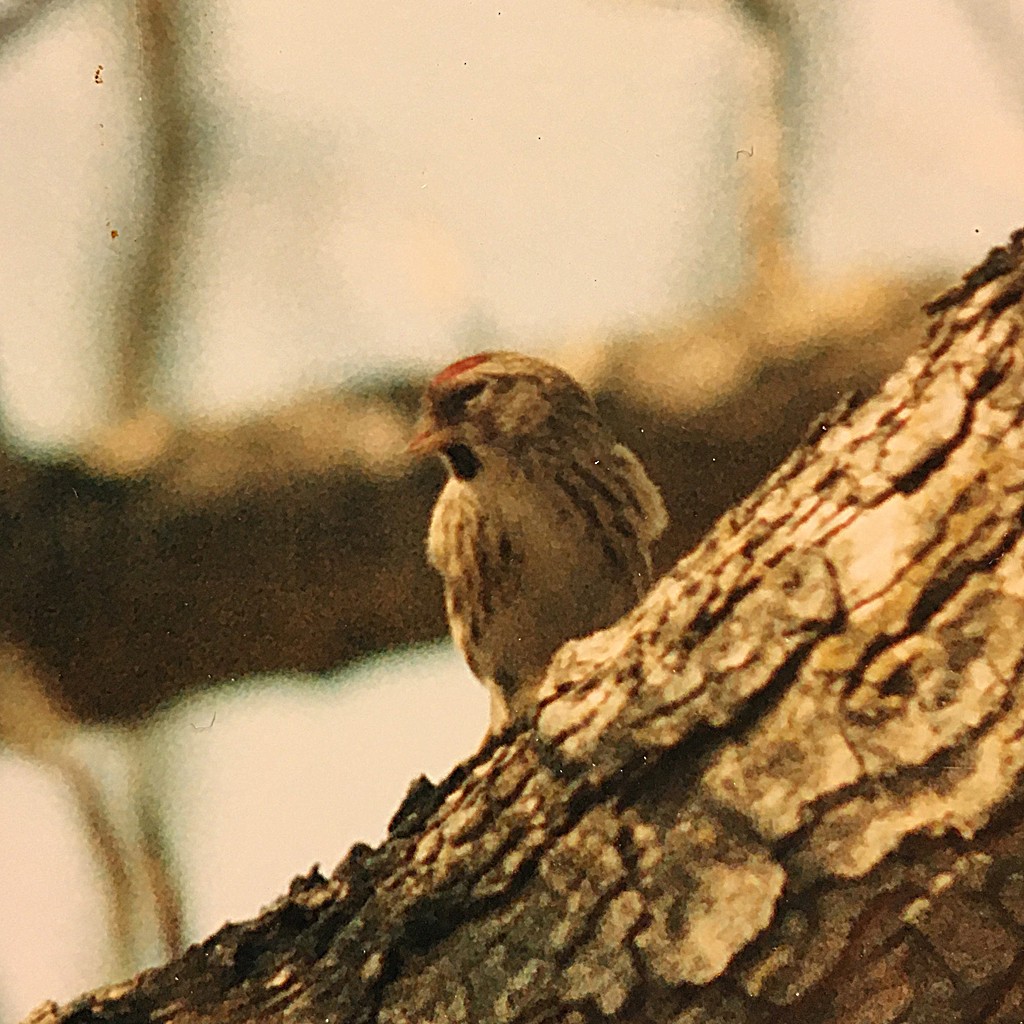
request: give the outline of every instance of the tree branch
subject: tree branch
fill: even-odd
[[[423,782],[411,792],[380,849],[354,848],[329,879],[312,872],[253,922],[228,926],[174,963],[64,1007],[42,1006],[30,1021],[487,1021],[755,1021],[780,1012],[793,1021],[996,1019],[1023,1000],[1024,918],[1022,788],[1024,717],[1024,231],[934,304],[928,343],[868,403],[843,407],[665,577],[635,612],[608,630],[566,645],[552,662],[534,718],[494,741],[437,788]]]

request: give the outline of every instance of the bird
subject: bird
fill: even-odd
[[[446,614],[453,640],[491,697],[490,734],[497,734],[536,707],[537,688],[553,655],[566,642],[609,626],[634,607],[652,585],[652,546],[669,521],[661,494],[634,453],[603,423],[592,397],[570,374],[545,360],[509,351],[490,351],[463,358],[441,370],[425,387],[420,418],[408,447],[413,454],[441,456],[448,476],[434,507],[427,536],[427,558],[443,579]]]

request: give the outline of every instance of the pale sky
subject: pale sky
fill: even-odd
[[[182,316],[172,386],[184,407],[220,414],[282,399],[306,387],[341,383],[360,368],[442,364],[476,337],[534,350],[568,339],[665,321],[726,291],[737,254],[736,149],[751,144],[737,119],[751,51],[736,21],[713,2],[645,3],[616,0],[393,2],[231,0],[202,19],[205,67],[198,88],[210,125],[214,185],[189,264],[192,300]],[[1024,221],[1024,83],[986,49],[956,0],[859,0],[841,5],[800,4],[812,49],[802,116],[809,126],[799,170],[798,248],[811,272],[962,270]],[[80,3],[0,60],[0,295],[0,392],[13,427],[35,443],[73,441],[102,414],[102,344],[110,296],[104,286],[111,268],[132,257],[132,79],[139,57],[130,3]],[[1024,35],[1021,6],[992,0],[984,9],[1007,11],[997,30]]]

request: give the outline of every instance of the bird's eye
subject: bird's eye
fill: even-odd
[[[483,392],[486,386],[486,381],[478,381],[464,386],[455,390],[450,397],[460,405],[464,405]]]
[[[445,419],[452,420],[457,418],[464,413],[466,405],[486,389],[486,381],[476,381],[455,389],[443,397],[438,404],[439,410]]]

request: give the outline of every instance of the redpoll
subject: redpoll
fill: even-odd
[[[423,414],[409,450],[439,453],[446,463],[450,476],[434,508],[427,544],[430,561],[444,578],[446,610],[453,637],[475,675],[491,690],[493,732],[532,706],[536,686],[554,652],[568,640],[610,625],[635,605],[651,583],[650,547],[668,522],[660,494],[633,453],[614,438],[600,420],[592,399],[570,375],[542,360],[510,352],[491,352],[468,357],[442,370],[426,388]]]

